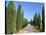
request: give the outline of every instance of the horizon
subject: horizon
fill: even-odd
[[[44,3],[39,3],[35,2],[37,3],[33,2],[26,2],[14,1],[14,5],[15,5],[17,11],[17,9],[19,4],[21,4],[22,8],[22,11],[24,11],[24,18],[26,18],[29,22],[32,18],[33,19],[34,14],[36,13],[34,12],[40,13],[42,17],[42,8],[44,5]],[[9,2],[8,0],[6,3],[6,6],[8,6]]]

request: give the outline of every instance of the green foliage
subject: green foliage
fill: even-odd
[[[28,25],[28,21],[25,17],[24,21],[23,28],[27,26]]]
[[[22,13],[22,27],[23,29],[24,21],[24,10]]]
[[[35,13],[33,20],[33,25],[36,26],[37,26],[37,13]]]
[[[20,12],[23,11],[21,9],[21,5],[18,6],[18,8],[17,13],[13,2],[14,1],[10,1],[8,7],[7,6],[6,17],[6,31],[7,33],[11,33],[11,35],[14,31],[14,30],[18,31],[23,28],[24,22],[24,14],[23,16],[24,12]]]
[[[35,26],[37,29],[37,26],[39,30],[40,28],[41,22],[41,18],[40,13],[37,14],[36,12],[33,19],[33,22],[31,19],[30,24]]]
[[[10,1],[6,12],[6,17],[7,29],[6,29],[8,34],[11,33],[13,33],[16,23],[16,11],[13,1]]]
[[[40,13],[38,13],[37,23],[39,30],[40,28],[41,22],[41,18]]]
[[[33,22],[31,18],[30,24],[33,25]]]
[[[22,26],[21,27],[22,23],[22,19],[21,10],[21,5],[18,6],[17,15],[16,26],[16,30],[19,31],[20,30]]]

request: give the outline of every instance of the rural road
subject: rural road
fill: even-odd
[[[33,32],[34,27],[32,25],[28,24],[24,29],[24,33],[28,33]]]
[[[25,31],[21,33],[12,34],[15,35],[27,35],[28,33],[32,33],[34,30],[35,29],[34,26],[33,26],[29,24],[23,29]]]
[[[25,33],[29,33],[33,32],[34,27],[32,25],[28,24],[24,29],[24,32],[20,33],[16,33],[16,35],[24,35]],[[13,35],[15,35],[14,33]]]

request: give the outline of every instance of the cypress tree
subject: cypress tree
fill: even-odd
[[[22,13],[22,27],[23,29],[24,21],[24,10]]]
[[[31,18],[30,24],[33,25],[33,22]]]
[[[38,29],[40,29],[41,22],[41,18],[40,13],[38,13],[37,22]]]
[[[16,26],[17,33],[21,28],[22,21],[21,16],[22,18],[21,11],[21,5],[18,6],[17,15]]]
[[[6,14],[7,15],[6,18],[7,27],[6,25],[7,29],[7,33],[9,34],[10,32],[12,34],[14,30],[16,23],[16,11],[13,1],[10,1],[8,6]]]
[[[23,28],[27,26],[28,25],[28,21],[25,17],[24,21]]]
[[[35,13],[33,20],[33,25],[36,26],[37,26],[37,13]]]

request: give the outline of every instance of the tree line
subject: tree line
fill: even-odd
[[[31,25],[35,26],[36,28],[40,29],[41,23],[41,17],[40,13],[35,13],[34,18],[33,16],[33,20],[30,21]]]
[[[45,15],[44,10],[44,5],[42,8],[42,15],[39,14],[41,13],[37,13],[35,12],[33,19],[34,20],[31,19],[29,23],[32,25],[41,32],[44,32],[45,30],[45,17],[44,13]]]
[[[19,5],[17,9],[17,10],[16,12],[16,8],[13,2],[14,1],[10,1],[7,8],[5,5],[6,13],[6,23],[5,24],[6,28],[5,32],[6,34],[9,33],[7,34],[11,33],[12,34],[14,32],[18,32],[19,30],[24,28],[27,24],[27,20],[28,19],[24,18],[24,11],[21,10],[22,8],[20,4]]]

